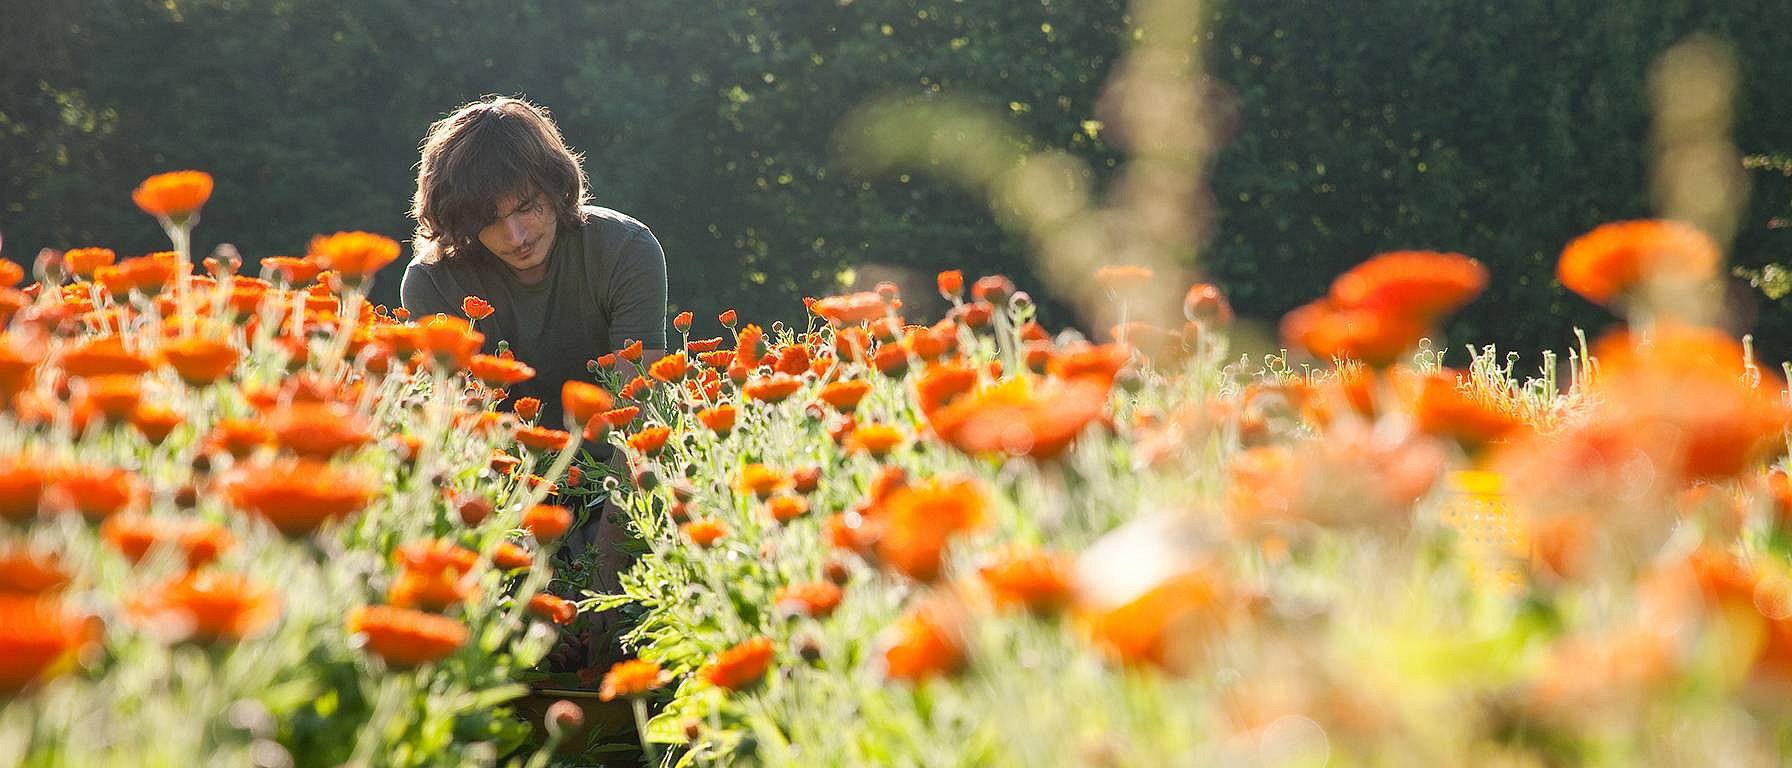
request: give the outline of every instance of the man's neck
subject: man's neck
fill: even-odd
[[[546,278],[549,264],[545,262],[539,265],[523,270],[512,270],[513,275],[522,283],[526,285],[535,285],[540,283]]]

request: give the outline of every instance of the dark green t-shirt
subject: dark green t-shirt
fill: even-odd
[[[474,295],[492,304],[493,314],[475,324],[485,336],[484,352],[494,354],[499,341],[507,341],[516,358],[536,368],[535,378],[509,388],[511,400],[532,395],[543,402],[539,424],[561,428],[560,389],[566,380],[592,380],[586,363],[638,339],[649,349],[666,348],[667,269],[663,249],[648,228],[635,219],[607,208],[588,206],[581,210],[585,220],[581,227],[561,226],[552,245],[546,277],[534,285],[522,283],[508,266],[480,246],[458,258],[427,262],[432,246],[420,243],[404,274],[401,290],[402,303],[417,320],[438,313],[463,316],[462,300]]]

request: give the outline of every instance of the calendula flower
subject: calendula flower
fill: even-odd
[[[764,353],[764,332],[757,324],[749,324],[740,330],[736,337],[736,343],[735,354],[737,363],[750,369],[758,366]]]
[[[921,603],[907,612],[883,635],[881,656],[885,679],[915,683],[957,672],[965,663],[962,609],[942,597]]]
[[[640,696],[653,691],[665,683],[668,677],[657,663],[638,659],[631,659],[614,664],[604,676],[600,686],[600,698],[604,701],[611,701],[620,698]]]
[[[552,594],[544,593],[539,593],[532,597],[529,603],[529,608],[532,613],[555,624],[563,626],[569,625],[576,619],[578,611],[577,606],[571,602]]]
[[[400,251],[400,246],[395,240],[373,233],[355,231],[315,237],[311,242],[309,257],[316,261],[321,267],[338,273],[348,280],[357,281],[375,273],[396,259]]]
[[[1411,318],[1421,326],[1430,325],[1435,319],[1458,309],[1483,291],[1488,281],[1487,269],[1477,261],[1461,254],[1424,251],[1402,251],[1379,254],[1345,272],[1333,281],[1330,299],[1341,308],[1373,311],[1380,314]]]
[[[680,333],[686,333],[690,330],[694,317],[693,313],[689,311],[681,311],[673,318],[673,326],[676,331]]]
[[[536,371],[531,367],[517,360],[488,355],[478,354],[470,358],[468,369],[471,375],[488,386],[497,387],[508,387],[535,377]]]
[[[622,397],[628,400],[640,400],[643,394],[647,392],[651,386],[650,381],[645,377],[637,375],[621,388],[618,393]]]
[[[464,625],[453,619],[419,611],[388,606],[363,606],[353,611],[347,620],[347,630],[352,634],[364,636],[367,651],[382,658],[390,667],[407,669],[438,661],[453,653],[466,643],[470,633]]]
[[[827,320],[835,327],[867,322],[884,317],[900,305],[899,301],[893,302],[875,291],[866,291],[843,296],[830,296],[817,301],[809,308],[813,313]]]
[[[235,346],[225,341],[194,337],[189,337],[163,343],[160,354],[176,372],[182,380],[191,386],[199,387],[208,385],[229,376],[241,357]]]
[[[734,429],[738,415],[738,409],[730,403],[724,403],[713,407],[703,409],[697,412],[697,417],[700,423],[720,435],[726,436]]]
[[[1557,277],[1564,287],[1598,304],[1609,305],[1636,292],[1647,279],[1662,278],[1686,282],[1702,281],[1713,277],[1722,256],[1720,248],[1710,236],[1693,225],[1669,220],[1637,220],[1607,223],[1571,241],[1561,255],[1557,267]]]
[[[314,402],[294,402],[269,417],[267,424],[277,445],[301,457],[325,460],[360,448],[372,442],[372,435],[365,423],[346,406],[334,403]]]
[[[133,563],[141,561],[151,550],[162,547],[181,553],[188,568],[195,569],[214,561],[234,544],[234,537],[220,525],[208,521],[189,519],[152,518],[134,514],[119,514],[107,518],[100,529],[102,539]]]
[[[1131,351],[1123,345],[1113,344],[1087,345],[1070,346],[1053,354],[1046,365],[1046,370],[1055,377],[1068,380],[1081,379],[1109,387],[1131,358]]]
[[[531,567],[533,560],[528,550],[513,542],[506,541],[500,543],[492,555],[492,564],[501,570],[510,571]]]
[[[1095,280],[1108,290],[1115,293],[1129,293],[1151,282],[1156,274],[1148,267],[1133,265],[1108,265],[1096,269]]]
[[[791,614],[807,616],[818,619],[825,618],[833,613],[843,599],[843,593],[839,586],[827,581],[813,582],[787,585],[779,589],[774,597],[774,604],[779,611]]]
[[[56,557],[40,555],[21,548],[0,549],[0,595],[29,596],[46,595],[59,592],[72,581],[68,572],[64,570]]]
[[[726,524],[712,518],[707,518],[690,521],[680,526],[680,532],[695,545],[702,548],[708,548],[729,534],[730,530]]]
[[[633,449],[645,456],[657,456],[663,449],[671,434],[671,428],[660,425],[655,425],[643,429],[635,434],[628,437],[626,442]]]
[[[767,501],[767,511],[778,523],[786,523],[806,514],[809,508],[807,500],[800,496],[777,495]]]
[[[1520,415],[1484,396],[1477,396],[1463,386],[1463,376],[1447,371],[1438,371],[1424,376],[1415,383],[1416,391],[1412,405],[1415,428],[1424,433],[1455,440],[1472,456],[1491,443],[1505,440],[1526,426]]]
[[[531,533],[538,542],[546,543],[556,540],[566,533],[573,523],[573,516],[570,510],[562,506],[542,504],[537,504],[526,510],[522,518],[521,527]]]
[[[718,351],[724,340],[720,336],[707,339],[697,340],[691,340],[687,342],[685,350],[687,354],[701,356]],[[706,364],[714,365],[705,360]]]
[[[169,626],[181,638],[201,643],[236,642],[260,633],[273,624],[280,614],[280,601],[273,589],[236,574],[206,572],[187,574],[127,600],[127,611],[138,623]]]
[[[987,502],[980,486],[970,479],[934,480],[918,485],[905,485],[893,490],[874,502],[868,517],[875,524],[877,554],[880,563],[917,581],[932,582],[940,576],[944,552],[952,537],[979,527],[983,521]]]
[[[212,194],[214,181],[210,174],[193,170],[182,170],[154,175],[144,180],[132,193],[133,202],[146,213],[181,224],[200,210]]]
[[[536,452],[556,452],[564,449],[571,443],[573,435],[569,432],[530,425],[518,428],[515,433],[517,443]]]
[[[436,314],[420,322],[416,342],[418,346],[436,366],[453,369],[465,369],[483,342],[484,335],[475,331],[467,320],[447,314]]]
[[[634,422],[641,412],[640,406],[625,406],[603,412],[600,417],[605,424],[612,428],[619,429],[625,427]]]
[[[773,468],[763,464],[747,464],[741,469],[735,486],[743,492],[749,492],[761,499],[769,498],[772,494],[786,483],[787,479],[784,474]]]
[[[1093,606],[1084,610],[1084,621],[1092,642],[1116,660],[1128,664],[1147,664],[1181,672],[1203,653],[1205,644],[1231,623],[1234,610],[1230,589],[1217,573],[1204,569],[1194,569],[1167,578],[1130,600],[1115,606]]]
[[[65,470],[57,473],[53,481],[44,487],[41,502],[46,510],[78,513],[90,520],[99,521],[118,513],[133,510],[141,506],[147,497],[147,488],[134,472],[114,467],[85,467],[79,470]]]
[[[272,279],[289,288],[301,288],[315,280],[324,268],[314,260],[307,257],[271,256],[260,259],[261,275]]]
[[[111,249],[95,247],[69,249],[63,256],[64,262],[72,273],[83,278],[92,279],[99,268],[113,265],[116,260],[116,253]]]
[[[77,384],[73,401],[76,424],[84,424],[91,416],[98,415],[113,423],[124,422],[138,406],[142,397],[142,377],[137,375],[108,375],[82,379]]]
[[[203,442],[208,449],[224,451],[239,459],[248,457],[258,448],[271,444],[275,438],[273,432],[259,420],[230,418],[219,420]]]
[[[18,264],[9,260],[0,259],[0,287],[13,287],[25,278],[24,268]]]
[[[183,420],[179,413],[166,406],[152,404],[140,403],[131,413],[128,420],[147,441],[153,445],[160,445]]]
[[[673,353],[662,357],[649,367],[649,373],[654,379],[664,382],[671,382],[683,379],[690,370],[688,361],[684,353]]]
[[[1413,348],[1425,332],[1424,319],[1412,315],[1339,307],[1326,299],[1302,306],[1284,316],[1280,327],[1282,338],[1291,346],[1302,348],[1318,359],[1355,359],[1376,368],[1388,367]]]
[[[0,691],[11,693],[19,691],[34,683],[63,673],[74,667],[75,658],[81,650],[96,640],[96,625],[66,609],[60,601],[49,597],[0,594]]]
[[[955,300],[962,297],[964,285],[964,278],[961,270],[940,271],[936,277],[937,286],[942,297],[948,300]]]
[[[233,473],[225,487],[225,495],[235,506],[255,514],[287,536],[306,536],[327,523],[359,513],[380,491],[361,474],[310,459],[277,461],[267,466],[247,467]]]
[[[845,439],[845,449],[851,453],[864,453],[874,457],[884,457],[906,441],[906,437],[900,429],[889,424],[859,424]]]
[[[980,567],[978,573],[997,606],[1018,607],[1038,614],[1051,614],[1066,606],[1072,595],[1071,578],[1072,562],[1060,553],[1012,549],[997,554],[991,561]]]
[[[470,295],[463,298],[462,303],[463,314],[470,320],[477,321],[489,317],[494,311],[493,306],[485,300],[477,296]]]
[[[718,314],[718,322],[725,327],[732,328],[735,326],[737,319],[737,312],[733,309],[728,309]]]
[[[734,646],[720,653],[712,663],[700,671],[701,676],[713,686],[733,691],[744,690],[760,682],[774,658],[774,647],[770,638],[756,637]]]
[[[146,373],[154,366],[149,359],[126,348],[122,339],[117,336],[105,336],[91,339],[63,352],[60,361],[62,369],[70,376],[132,375]]]
[[[746,384],[743,391],[749,398],[769,403],[781,402],[802,387],[802,381],[786,374],[776,373],[770,376],[753,379]]]
[[[616,351],[621,358],[631,361],[639,361],[642,357],[644,353],[644,342],[640,340],[635,340],[625,345],[621,350]]]
[[[569,427],[582,428],[596,416],[615,407],[614,399],[606,390],[594,384],[579,381],[569,380],[562,387],[562,405]]]
[[[539,412],[542,403],[538,398],[530,397],[524,397],[516,400],[512,405],[513,412],[521,419],[532,422]]]
[[[855,410],[863,399],[871,390],[871,383],[863,379],[850,379],[832,382],[822,388],[818,395],[820,399],[841,413],[849,413]]]
[[[1103,414],[1108,391],[1107,385],[1082,379],[1066,381],[1052,380],[1039,384],[1016,378],[1002,382],[938,408],[926,415],[934,432],[947,443],[968,454],[991,454],[1024,455],[1039,460],[1051,460],[1062,454],[1091,422]]]

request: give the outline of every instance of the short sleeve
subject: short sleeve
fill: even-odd
[[[620,349],[631,340],[641,340],[647,349],[665,349],[667,344],[666,319],[668,292],[666,259],[660,244],[649,230],[643,229],[623,242],[609,285],[609,343],[611,349]]]
[[[413,262],[407,266],[401,282],[400,292],[402,305],[416,318],[420,319],[438,314],[456,314],[457,308],[450,305],[437,286],[422,262]]]

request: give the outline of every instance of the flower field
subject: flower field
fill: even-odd
[[[1781,469],[1789,414],[1783,378],[1710,321],[1699,287],[1718,274],[1722,250],[1697,228],[1661,220],[1605,224],[1563,248],[1561,282],[1629,322],[1527,376],[1492,348],[1456,357],[1424,339],[1496,277],[1469,256],[1418,250],[1374,255],[1281,323],[1290,353],[1251,359],[1228,351],[1232,311],[1216,286],[1188,286],[1175,323],[1145,305],[1153,270],[1112,264],[1091,275],[1126,319],[1094,340],[1043,325],[1029,297],[1002,276],[938,275],[946,317],[907,317],[895,286],[810,301],[804,327],[761,326],[722,311],[713,338],[679,314],[677,349],[648,363],[638,344],[592,363],[593,380],[565,386],[566,424],[537,424],[539,403],[502,392],[533,374],[526,361],[480,354],[482,302],[469,300],[460,317],[411,318],[364,300],[368,277],[398,257],[398,243],[361,232],[318,237],[303,258],[266,258],[253,278],[230,248],[196,261],[187,248],[212,181],[189,171],[150,178],[134,199],[168,231],[174,250],[126,259],[99,247],[41,254],[29,289],[22,270],[0,274],[0,519],[0,763],[28,765],[543,765],[584,715],[556,704],[539,739],[512,712],[554,647],[594,617],[629,616],[625,662],[579,675],[640,723],[640,752],[650,763],[812,765],[1606,764],[1724,762],[1777,765],[1792,743],[1792,483]],[[610,594],[555,549],[599,490],[613,491],[639,557]],[[578,455],[603,441],[617,446],[619,471],[602,476]]]

